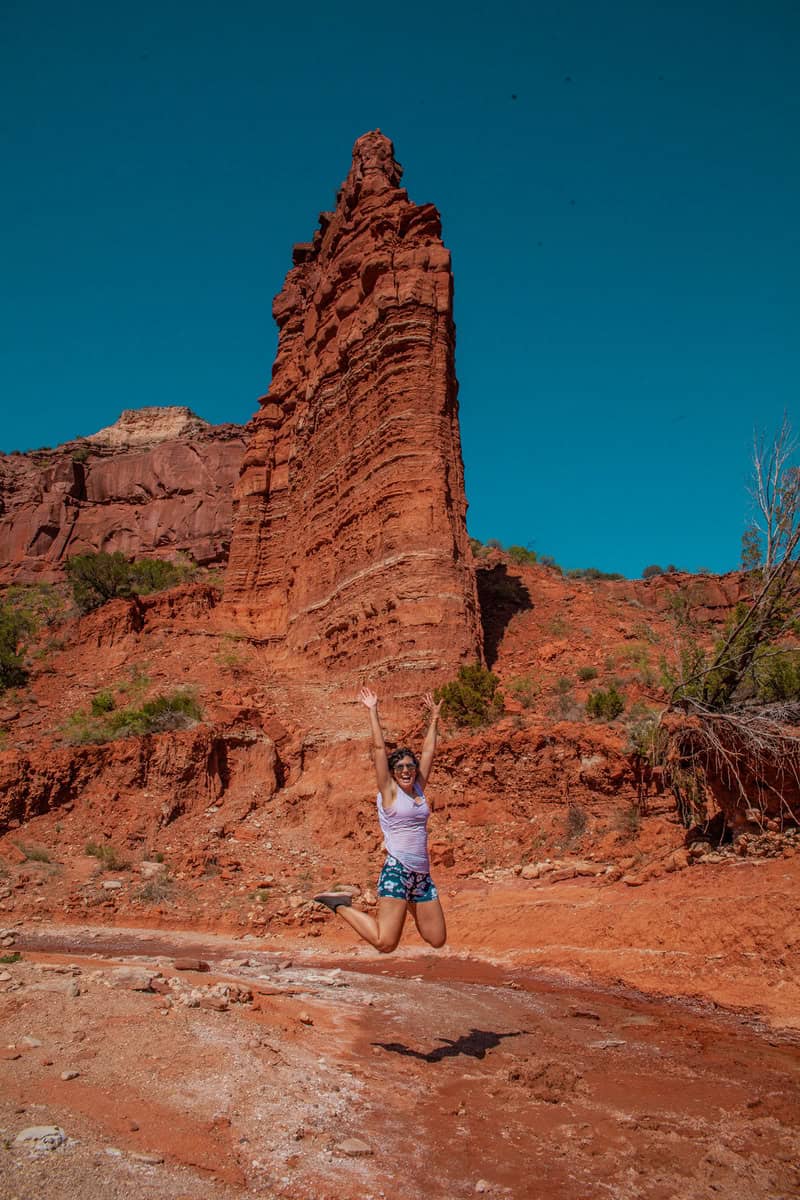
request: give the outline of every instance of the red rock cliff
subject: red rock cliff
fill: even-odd
[[[439,212],[431,205],[414,206],[399,185],[401,174],[390,140],[375,130],[355,142],[352,165],[332,213],[323,213],[312,242],[294,247],[294,264],[272,308],[281,333],[271,386],[256,415],[239,482],[225,597],[233,616],[249,632],[271,643],[279,660],[325,671],[404,669],[440,672],[478,654],[479,636],[475,583],[469,555],[454,362],[453,286],[449,253],[441,242]]]
[[[244,449],[244,431],[237,425],[211,426],[184,407],[176,406],[125,411],[115,424],[87,438],[50,450],[0,456],[0,583],[57,580],[68,554],[119,550],[131,557],[185,553],[203,565],[227,558],[232,518],[232,492]]]

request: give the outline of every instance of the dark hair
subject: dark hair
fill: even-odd
[[[410,757],[413,761],[416,769],[419,769],[419,760],[412,750],[406,747],[399,747],[392,752],[388,757],[388,765],[390,770],[393,771],[397,763],[406,756]]]

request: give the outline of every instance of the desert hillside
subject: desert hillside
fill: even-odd
[[[0,1104],[15,1195],[235,1198],[262,1196],[529,1196],[534,1176],[554,1198],[788,1195],[797,1182],[796,1103],[788,1099],[800,1022],[796,914],[800,845],[796,709],[751,690],[738,710],[708,707],[711,685],[728,696],[759,661],[745,618],[755,572],[690,576],[672,570],[638,581],[559,569],[518,548],[483,547],[468,538],[458,416],[452,274],[435,207],[410,202],[389,139],[375,130],[356,141],[350,172],[310,242],[299,244],[273,312],[281,334],[270,388],[248,426],[209,426],[185,407],[145,408],[63,446],[0,459],[0,1021],[5,1098]],[[409,924],[398,958],[382,958],[311,897],[321,889],[348,892],[357,908],[374,913],[381,852],[364,684],[376,690],[388,743],[419,748],[425,733],[425,693],[445,700],[432,779],[431,863],[449,926],[448,945],[434,955]],[[422,1120],[443,1163],[436,1186],[420,1192],[407,1146],[408,1123]],[[796,668],[795,643],[778,657],[785,692]],[[727,640],[737,645],[739,675],[718,657]],[[60,1177],[45,1165],[51,1149],[64,1150]],[[776,600],[768,633],[789,618]]]

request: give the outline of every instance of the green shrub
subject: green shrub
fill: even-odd
[[[656,676],[650,664],[649,644],[641,642],[632,642],[617,648],[614,652],[614,660],[616,665],[629,664],[637,669],[636,673],[627,676],[628,681],[636,677],[643,686],[649,688],[656,684]]]
[[[605,572],[596,567],[571,569],[566,572],[568,578],[573,578],[582,579],[590,581],[603,580],[619,580],[626,577],[618,572]]]
[[[85,845],[85,854],[97,858],[105,870],[116,871],[127,869],[129,863],[122,857],[114,846],[110,844],[98,844],[90,842]]]
[[[645,667],[649,665],[649,646],[645,643],[635,641],[618,646],[614,651],[614,658],[619,663],[629,663],[639,667]]]
[[[541,686],[538,680],[534,676],[528,675],[516,678],[511,685],[511,690],[514,698],[526,708],[532,707],[541,691]]]
[[[131,585],[135,593],[145,595],[169,589],[189,580],[196,574],[196,567],[187,559],[175,561],[160,559],[145,559],[135,560],[131,565]]]
[[[92,743],[99,743],[109,740],[111,736],[105,723],[101,718],[94,718],[83,710],[69,715],[62,728],[62,732],[67,743],[73,745],[80,745]]]
[[[648,579],[665,574],[664,569],[655,563],[644,568],[642,572],[642,579]]]
[[[583,682],[587,682],[594,679],[598,676],[598,669],[592,666],[585,666],[578,669],[577,674],[578,679]]]
[[[237,648],[237,644],[243,640],[243,635],[235,632],[227,632],[222,635],[222,643],[215,657],[216,664],[222,669],[228,670],[234,675],[246,669],[248,661],[246,656]]]
[[[681,590],[672,594],[668,600],[668,609],[673,622],[678,628],[692,628],[694,623],[691,598],[686,590]]]
[[[537,563],[538,557],[535,551],[526,548],[518,545],[513,545],[508,547],[507,553],[512,562],[518,565],[532,565]]]
[[[139,736],[187,728],[202,719],[202,711],[195,696],[191,691],[180,689],[172,693],[159,695],[137,708],[131,706],[106,712],[96,715],[81,711],[72,715],[66,723],[64,730],[66,740],[73,744],[98,743],[122,738]]]
[[[616,813],[613,820],[612,825],[618,834],[625,838],[634,838],[639,833],[641,826],[641,811],[635,800]]]
[[[776,603],[766,622],[751,619],[756,608],[741,600],[727,618],[722,634],[718,636],[710,653],[705,650],[691,634],[691,620],[685,623],[678,649],[677,662],[670,663],[661,656],[662,683],[671,694],[672,701],[699,701],[706,709],[723,710],[730,704],[753,698],[754,693],[763,701],[766,697],[758,695],[762,678],[766,685],[766,694],[779,699],[781,687],[791,687],[791,651],[785,663],[777,667],[777,674],[769,684],[771,662],[779,663],[784,654],[776,650],[768,623],[785,622],[785,617]],[[766,677],[761,673],[762,664],[766,669]]]
[[[66,588],[50,584],[39,583],[35,584],[14,584],[5,589],[2,601],[13,609],[31,624],[33,633],[43,626],[48,626],[60,621],[67,615],[68,603],[64,593]]]
[[[24,640],[32,633],[33,621],[11,605],[5,603],[0,606],[0,692],[10,687],[22,686],[27,682],[28,673],[25,667],[25,653]]]
[[[541,562],[551,566],[555,566],[555,561],[552,557],[546,558],[540,558],[536,551],[517,544],[512,545],[506,548],[501,541],[495,538],[488,539],[484,545],[476,539],[470,538],[470,543],[475,557],[485,558],[490,551],[497,551],[505,555],[517,565],[531,565]]]
[[[550,709],[550,715],[560,720],[576,722],[584,717],[585,711],[582,705],[578,703],[571,692],[558,693],[554,702]]]
[[[22,954],[18,952],[11,952],[4,955],[0,956],[0,964],[7,965],[16,963],[22,960]]]
[[[436,700],[444,700],[443,715],[459,725],[476,728],[489,722],[501,714],[503,710],[503,698],[498,691],[499,679],[478,662],[460,667],[457,679],[446,684],[436,690],[435,695]]]
[[[110,691],[104,690],[96,694],[91,701],[91,714],[96,717],[113,711],[116,707],[113,695]]]
[[[21,843],[16,843],[17,847],[24,856],[26,860],[31,861],[47,863],[51,862],[51,857],[48,851],[42,847]]]
[[[36,634],[42,624],[49,624],[61,615],[64,607],[62,599],[55,586],[42,584],[28,585],[13,585],[5,589],[0,607],[0,693],[7,688],[25,686],[30,675],[25,662],[30,641]],[[35,657],[42,657],[45,652],[38,652]]]
[[[129,562],[120,551],[111,553],[103,552],[73,556],[67,559],[66,570],[76,603],[82,612],[89,612],[116,597],[126,598],[134,594],[146,595],[173,587],[193,577],[196,569],[187,559],[176,561],[147,558]]]
[[[767,703],[800,699],[800,651],[794,650],[768,652],[758,657],[754,665],[754,673],[757,698],[762,702]]]
[[[656,644],[660,641],[659,636],[647,622],[643,621],[637,621],[633,626],[631,631],[636,639],[652,644]]]
[[[174,893],[174,881],[166,875],[161,875],[145,882],[139,890],[134,894],[134,898],[148,904],[159,904],[171,900]]]
[[[647,760],[653,765],[662,765],[667,744],[667,736],[660,724],[658,714],[648,709],[638,700],[632,707],[626,724],[627,734],[627,752]]]
[[[588,823],[588,817],[584,808],[579,804],[571,801],[568,806],[566,817],[566,828],[565,833],[567,842],[570,843],[579,839],[585,833]]]
[[[552,555],[544,555],[539,557],[539,563],[542,565],[550,568],[563,575],[563,570]]]
[[[242,654],[232,649],[221,649],[215,657],[216,664],[222,669],[230,671],[234,675],[243,671],[247,665],[247,660]]]
[[[84,444],[74,450],[71,457],[73,463],[82,464],[89,458],[91,451],[90,445]]]
[[[179,689],[170,694],[162,694],[145,703],[141,709],[144,732],[158,732],[171,729],[185,728],[202,719],[202,711],[195,695],[191,692]]]
[[[112,553],[83,554],[69,557],[66,562],[66,574],[72,588],[75,601],[81,612],[89,612],[116,597],[129,597],[132,593],[130,564],[123,554],[119,551]]]
[[[599,689],[591,692],[586,702],[586,711],[593,718],[607,721],[611,721],[621,714],[625,706],[623,698],[617,690],[613,683],[607,690]]]
[[[222,592],[224,591],[225,575],[225,570],[215,567],[206,569],[202,573],[202,579],[206,584],[215,588]]]
[[[130,699],[129,701],[137,700],[144,696],[150,685],[151,679],[147,672],[147,663],[130,665],[127,669],[129,678],[124,682],[118,685],[118,691]]]
[[[741,567],[743,571],[750,572],[756,571],[761,567],[763,553],[762,536],[757,526],[752,525],[744,530],[741,541]]]

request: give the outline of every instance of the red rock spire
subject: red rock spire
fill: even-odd
[[[225,597],[231,618],[272,645],[273,661],[327,674],[408,670],[445,674],[478,653],[479,639],[476,593],[467,544],[463,474],[457,412],[450,258],[441,241],[439,214],[432,205],[414,206],[399,185],[401,174],[390,140],[375,130],[355,142],[352,165],[332,213],[323,213],[313,241],[294,247],[294,263],[272,308],[280,333],[271,386],[254,421],[240,479]]]
[[[343,186],[343,193],[355,199],[359,194],[368,195],[375,195],[389,188],[398,188],[404,170],[395,160],[393,143],[379,129],[362,135],[355,143],[353,148],[351,169]]]

